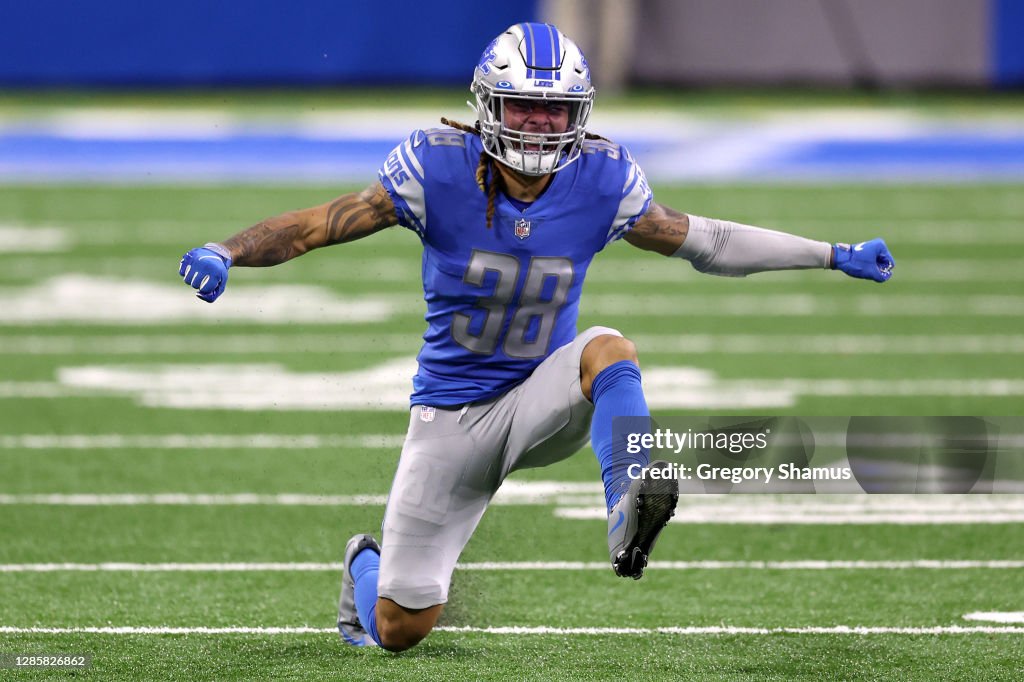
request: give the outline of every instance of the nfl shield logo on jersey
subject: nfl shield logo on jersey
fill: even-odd
[[[531,229],[531,225],[530,221],[523,219],[517,219],[514,224],[514,233],[520,240],[524,240],[530,236]]]

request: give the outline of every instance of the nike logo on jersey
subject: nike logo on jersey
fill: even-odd
[[[853,248],[854,251],[862,251],[865,244],[861,243],[856,245]]]

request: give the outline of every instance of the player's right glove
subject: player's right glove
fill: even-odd
[[[853,245],[838,243],[833,245],[832,262],[833,269],[837,269],[852,277],[868,279],[881,283],[886,281],[891,277],[895,264],[894,260],[883,239],[878,238]]]
[[[180,262],[179,275],[183,276],[184,282],[197,290],[197,298],[210,303],[214,302],[224,291],[228,277],[228,270],[233,263],[229,253],[223,246],[213,243],[208,243],[204,247],[194,248],[185,253]]]

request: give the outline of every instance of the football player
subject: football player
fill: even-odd
[[[741,224],[686,214],[655,202],[642,170],[625,148],[586,131],[594,96],[588,64],[577,46],[553,26],[535,22],[513,25],[488,45],[473,73],[476,119],[472,126],[444,120],[445,127],[414,132],[385,159],[376,183],[319,206],[270,218],[224,241],[188,251],[181,260],[179,273],[203,301],[214,302],[224,291],[230,266],[266,266],[281,263],[316,248],[357,240],[399,223],[420,237],[427,327],[413,383],[409,427],[385,511],[380,545],[369,535],[355,535],[346,546],[337,628],[346,642],[401,651],[417,644],[432,630],[445,603],[455,563],[505,476],[519,469],[544,466],[570,456],[590,441],[600,464],[609,516],[608,543],[612,568],[617,575],[640,578],[659,533],[673,514],[679,482],[654,475],[630,478],[627,467],[665,468],[669,465],[627,452],[622,433],[613,434],[613,417],[649,419],[635,345],[613,328],[576,329],[581,290],[591,259],[619,238],[638,248],[689,261],[698,271],[735,277],[768,270],[827,268],[883,283],[891,276],[894,262],[882,239],[874,239],[849,248]]]

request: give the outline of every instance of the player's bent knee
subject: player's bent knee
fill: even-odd
[[[620,361],[630,361],[639,365],[637,350],[635,344],[625,337],[611,334],[602,334],[591,340],[586,346],[581,357],[580,366],[581,389],[586,399],[591,400],[591,389],[594,378],[604,369]]]
[[[392,601],[383,598],[378,601],[377,616],[377,630],[382,648],[395,652],[404,651],[414,646],[424,639],[433,628],[443,607],[439,605],[425,609],[407,609]]]
[[[635,344],[626,337],[611,335],[599,335],[588,343],[581,358],[581,369],[586,373],[595,375],[605,368],[620,361],[627,360],[639,364],[637,350]]]
[[[608,337],[611,339],[607,343],[606,354],[611,355],[609,365],[622,360],[628,360],[638,364],[638,353],[635,344],[629,339],[625,337]]]
[[[424,639],[433,627],[417,628],[404,623],[395,623],[390,620],[383,623],[378,622],[378,632],[381,646],[388,651],[399,652],[412,648]]]

